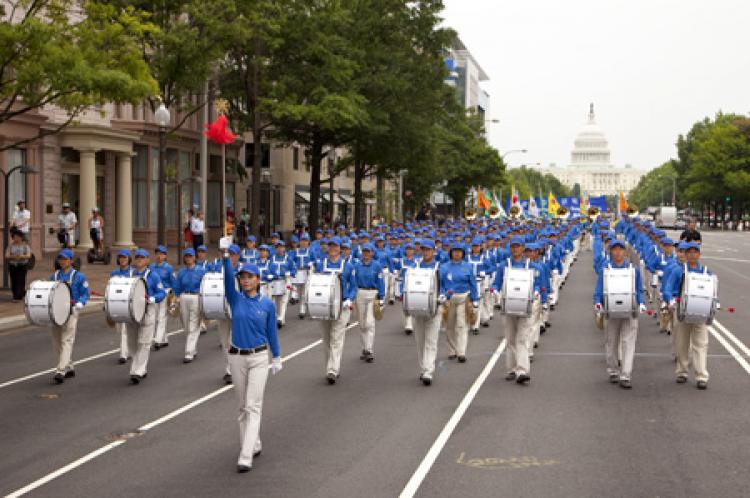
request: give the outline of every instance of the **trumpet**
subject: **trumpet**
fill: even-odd
[[[477,218],[477,214],[476,210],[472,208],[469,208],[465,210],[465,219],[468,221],[473,221]]]
[[[636,218],[638,215],[638,208],[635,204],[631,204],[627,209],[627,213],[630,218]]]
[[[495,219],[499,218],[500,214],[500,210],[495,206],[492,206],[489,210],[489,216],[491,219]]]
[[[589,218],[592,223],[596,221],[600,215],[601,214],[599,208],[595,206],[593,206],[589,208],[588,213]]]
[[[557,214],[557,218],[561,220],[566,220],[570,216],[570,212],[569,211],[566,207],[562,206],[558,209]]]
[[[520,215],[520,210],[519,206],[515,205],[514,205],[509,208],[509,216],[513,219],[517,219]]]

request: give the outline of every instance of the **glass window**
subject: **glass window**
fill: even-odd
[[[295,170],[299,170],[299,148],[297,147],[293,147],[293,169]]]
[[[206,214],[206,222],[209,227],[220,227],[221,213],[221,183],[217,181],[209,181],[207,185],[208,208]]]
[[[155,147],[150,149],[150,162],[151,166],[150,171],[151,174],[150,179],[150,221],[149,227],[156,228],[158,221],[158,187],[159,155],[159,149]]]
[[[23,200],[27,201],[27,209],[31,209],[26,198],[26,177],[17,170],[8,179],[8,197],[6,200],[8,207],[7,213],[14,213],[18,200]],[[7,152],[7,171],[13,168],[26,164],[26,150],[18,148],[16,149],[9,149]]]
[[[225,189],[226,199],[225,206],[230,207],[236,211],[237,207],[235,201],[235,182],[227,182],[225,185]]]
[[[186,151],[179,151],[179,178],[181,181],[191,177],[192,176],[192,172],[190,160],[190,153]]]
[[[134,227],[144,228],[148,226],[147,212],[148,206],[147,174],[148,172],[148,146],[142,145],[135,145],[134,150],[135,154],[132,160],[132,183],[133,181],[132,196],[133,221]]]
[[[208,172],[209,176],[221,176],[221,156],[217,155],[210,155],[209,158]]]

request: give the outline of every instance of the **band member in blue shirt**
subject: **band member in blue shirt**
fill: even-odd
[[[196,252],[191,248],[183,250],[183,258],[184,266],[178,271],[174,283],[174,292],[178,300],[181,319],[186,335],[185,355],[182,362],[191,363],[197,353],[197,345],[200,332],[200,316],[199,295],[201,282],[206,270],[196,265]]]
[[[450,260],[440,266],[440,303],[448,306],[448,317],[446,326],[449,355],[449,359],[457,359],[462,363],[466,362],[466,353],[468,338],[469,319],[466,307],[471,306],[474,313],[479,313],[479,295],[472,267],[465,259],[465,247],[461,244],[454,244],[449,253]]]
[[[53,326],[51,331],[54,351],[59,359],[55,370],[54,381],[59,384],[63,383],[65,378],[75,377],[74,363],[71,358],[77,330],[77,322],[79,314],[89,299],[89,289],[87,280],[83,273],[74,269],[72,265],[74,257],[73,251],[66,248],[59,252],[57,258],[60,268],[49,277],[51,281],[65,282],[69,285],[71,293],[71,313],[67,322],[61,326]]]
[[[357,288],[356,301],[359,319],[359,324],[361,332],[362,352],[360,358],[371,364],[374,360],[373,350],[375,331],[375,320],[372,306],[378,305],[382,309],[384,305],[385,291],[384,274],[380,263],[373,260],[374,248],[369,242],[361,247],[362,260],[354,264],[355,279]]]
[[[263,397],[269,369],[269,347],[272,358],[270,369],[274,375],[282,369],[276,323],[276,314],[273,302],[259,292],[260,280],[260,271],[256,265],[249,263],[240,266],[238,276],[231,264],[227,247],[221,247],[224,251],[224,278],[225,295],[232,312],[231,346],[228,352],[231,372],[238,404],[241,447],[237,463],[237,471],[241,473],[248,472],[252,467],[253,459],[261,454],[262,446],[259,432],[262,413]],[[239,278],[240,290],[235,289],[235,278]]]
[[[128,249],[123,249],[118,252],[116,259],[118,267],[111,272],[110,276],[112,277],[117,276],[132,277],[133,270],[131,269],[132,255]],[[115,328],[116,332],[119,336],[120,340],[120,354],[118,359],[118,363],[125,364],[130,356],[128,351],[126,327],[124,323],[116,323]]]
[[[157,352],[160,348],[168,346],[167,329],[166,331],[168,318],[167,315],[168,308],[174,298],[172,289],[174,285],[174,271],[171,265],[167,261],[167,251],[166,247],[162,245],[158,245],[155,249],[155,254],[156,262],[150,265],[150,269],[157,274],[160,278],[167,297],[156,305],[156,320],[154,342],[154,348]]]

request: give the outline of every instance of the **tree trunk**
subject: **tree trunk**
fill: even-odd
[[[257,104],[259,99],[260,75],[260,71],[258,63],[261,50],[261,44],[259,38],[255,44],[255,57],[253,67],[253,74],[252,91],[249,99],[252,104],[253,114],[253,148],[254,154],[253,158],[251,206],[250,231],[257,239],[260,244],[260,222],[261,188],[262,146],[261,114]],[[265,213],[268,221],[268,213]]]
[[[364,222],[363,217],[364,211],[362,186],[364,163],[359,159],[355,159],[354,165],[355,167],[354,190],[354,198],[355,202],[354,209],[354,225],[358,230],[363,228],[367,225]]]
[[[376,176],[377,208],[377,216],[381,219],[381,223],[385,221],[385,209],[384,186],[384,179],[383,174],[380,168],[378,168]]]
[[[311,164],[310,191],[310,205],[308,221],[309,230],[312,237],[319,226],[320,201],[320,182],[322,154],[322,144],[315,138],[310,150]]]

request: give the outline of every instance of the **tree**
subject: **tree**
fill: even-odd
[[[649,206],[663,205],[666,200],[671,200],[674,183],[677,178],[677,174],[675,170],[675,161],[670,160],[651,171],[640,179],[639,183],[630,193],[628,197],[628,201],[634,203],[640,210],[644,210]]]
[[[543,174],[536,170],[522,166],[519,168],[515,168],[508,171],[509,180],[518,192],[521,198],[528,198],[532,195],[536,196],[540,195],[545,196],[550,192],[557,197],[567,197],[575,194],[567,187],[560,182],[557,178],[550,174]]]
[[[32,2],[3,2],[0,6],[0,125],[22,115],[40,112],[45,106],[54,105],[60,107],[68,113],[65,121],[43,129],[35,137],[0,146],[1,151],[59,132],[74,121],[84,111],[94,105],[106,102],[136,102],[156,93],[157,87],[143,59],[137,39],[147,33],[158,31],[133,10],[118,8],[109,2],[60,0],[39,0]]]

